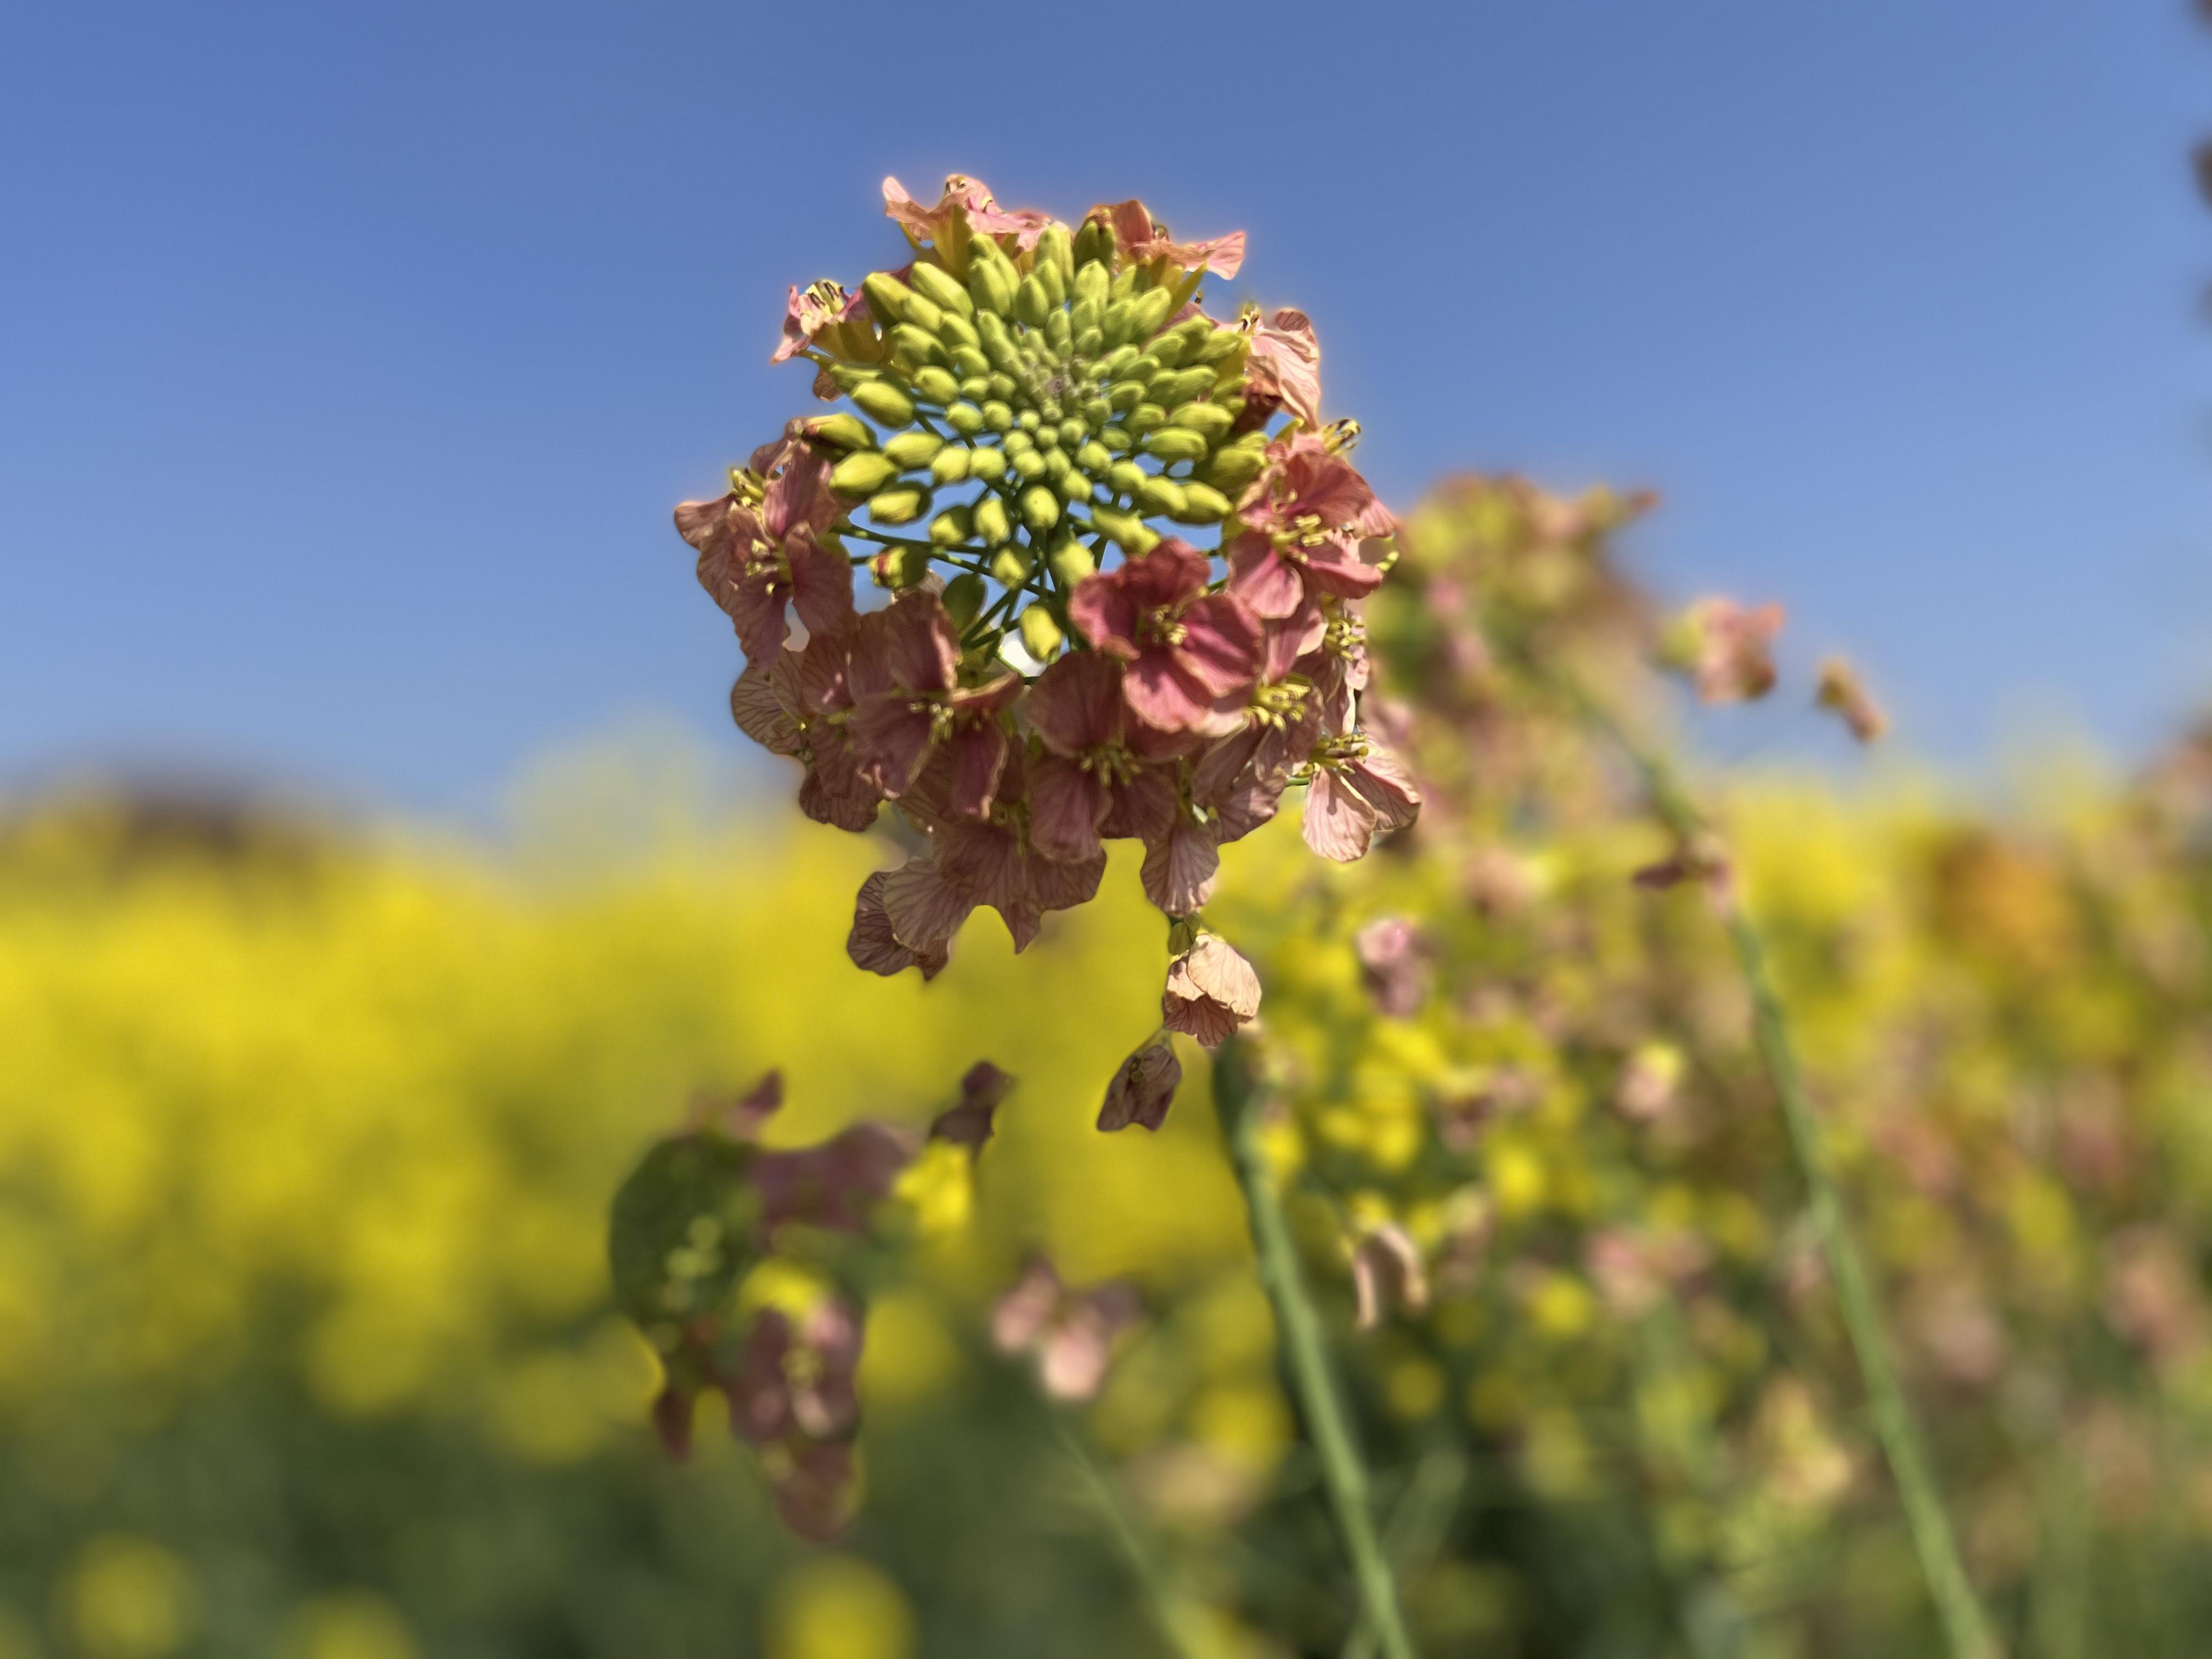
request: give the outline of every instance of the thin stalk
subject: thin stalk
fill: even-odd
[[[1171,1649],[1184,1659],[1196,1659],[1206,1650],[1152,1543],[1130,1513],[1115,1484],[1083,1437],[1070,1425],[1062,1411],[1047,1406],[1055,1439],[1067,1460],[1079,1474],[1091,1509],[1119,1547],[1144,1599],[1153,1624]]]
[[[1936,1606],[1953,1659],[1992,1659],[1998,1651],[1984,1611],[1971,1583],[1916,1421],[1897,1374],[1884,1320],[1827,1158],[1816,1115],[1807,1092],[1784,1006],[1769,969],[1763,939],[1740,894],[1731,893],[1723,906],[1725,932],[1752,1004],[1756,1047],[1778,1101],[1846,1332],[1862,1373],[1875,1431],[1899,1491],[1926,1588]],[[1638,774],[1662,823],[1686,844],[1713,831],[1667,758],[1640,743],[1602,702],[1566,674],[1532,666],[1532,671],[1565,694],[1584,720],[1614,745]]]
[[[1367,1473],[1330,1365],[1320,1319],[1304,1279],[1276,1180],[1262,1148],[1249,1060],[1243,1043],[1233,1036],[1218,1050],[1212,1073],[1215,1103],[1247,1204],[1260,1276],[1276,1316],[1286,1372],[1317,1456],[1341,1540],[1352,1569],[1366,1622],[1373,1632],[1382,1659],[1417,1659],[1401,1612],[1395,1577],[1375,1528]]]

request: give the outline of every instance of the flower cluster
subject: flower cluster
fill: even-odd
[[[1378,835],[1411,823],[1419,799],[1403,766],[1360,717],[1368,666],[1360,606],[1394,562],[1395,519],[1347,459],[1356,423],[1323,424],[1314,328],[1294,309],[1217,320],[1200,307],[1203,280],[1241,268],[1243,234],[1179,243],[1135,200],[1095,208],[1073,228],[1039,212],[1003,210],[980,183],[956,174],[933,206],[886,179],[885,201],[914,257],[848,290],[830,281],[792,291],[776,362],[802,356],[817,367],[816,395],[853,408],[794,421],[713,500],[683,503],[675,514],[705,588],[732,619],[748,661],[731,703],[745,733],[804,767],[799,804],[816,820],[862,831],[888,801],[927,843],[926,852],[863,885],[848,945],[854,961],[878,974],[941,969],[955,933],[976,908],[995,908],[1021,950],[1048,912],[1083,904],[1097,890],[1109,839],[1140,840],[1144,890],[1171,918],[1194,917],[1213,893],[1221,848],[1272,818],[1291,785],[1306,785],[1305,839],[1328,859],[1358,860]],[[1213,1040],[1252,1014],[1257,988],[1212,1004],[1237,1011]],[[863,566],[888,602],[856,601],[854,574]]]

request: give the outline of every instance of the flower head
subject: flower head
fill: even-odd
[[[1191,1036],[1206,1048],[1214,1048],[1256,1016],[1261,995],[1258,979],[1249,963],[1219,936],[1206,933],[1170,963],[1162,1003],[1164,1022],[1169,1030]]]
[[[1723,596],[1693,602],[1668,628],[1660,647],[1662,664],[1688,676],[1700,700],[1712,703],[1755,700],[1771,690],[1777,678],[1771,646],[1784,623],[1783,609],[1771,603],[1753,609]]]
[[[1069,600],[1070,617],[1095,648],[1127,664],[1122,694],[1138,720],[1162,732],[1202,730],[1218,723],[1221,702],[1250,690],[1261,667],[1262,640],[1258,621],[1233,594],[1209,592],[1210,568],[1206,556],[1180,538],[1168,538],[1109,573],[1086,578]]]
[[[1266,469],[1237,504],[1237,532],[1224,547],[1232,572],[1229,589],[1261,617],[1290,617],[1307,599],[1358,599],[1372,592],[1385,578],[1382,565],[1366,557],[1366,546],[1395,530],[1395,520],[1381,506],[1361,476],[1320,435],[1301,433],[1268,447]]]
[[[1040,1379],[1047,1393],[1058,1401],[1084,1401],[1095,1397],[1103,1382],[1116,1337],[1141,1319],[1144,1307],[1133,1289],[1118,1282],[1073,1292],[1067,1291],[1049,1260],[1039,1255],[1031,1258],[1019,1280],[995,1305],[992,1317],[993,1342],[1002,1352],[1030,1354],[1037,1363]]]

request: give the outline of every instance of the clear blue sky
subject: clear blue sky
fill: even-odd
[[[1062,210],[1139,193],[1180,231],[1250,230],[1243,292],[1316,317],[1332,405],[1365,422],[1362,462],[1396,499],[1455,466],[1657,485],[1668,505],[1636,544],[1640,565],[1670,593],[1717,588],[1786,601],[1799,656],[1848,645],[1893,695],[1917,746],[1956,762],[1983,754],[2021,706],[2063,700],[2114,745],[2141,748],[2212,685],[2212,343],[2195,312],[2212,248],[2185,157],[2212,118],[2212,51],[2177,0],[1521,1],[1298,6],[98,5],[10,8],[0,42],[0,784],[91,762],[214,767],[422,810],[465,804],[529,759],[639,714],[667,711],[720,745],[735,643],[695,586],[667,511],[807,404],[805,372],[767,368],[786,282],[859,275],[898,252],[876,192],[886,171],[924,193],[951,168],[985,177],[1006,201]]]

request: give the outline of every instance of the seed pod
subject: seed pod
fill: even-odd
[[[971,381],[979,394],[988,389],[988,378],[991,367],[988,358],[983,351],[975,347],[963,345],[954,348],[951,355],[954,369],[963,377],[963,392]]]
[[[1026,582],[1034,568],[1034,558],[1026,547],[1018,544],[1001,549],[992,559],[990,568],[991,574],[1004,586],[1012,587]]]
[[[942,511],[932,520],[928,532],[930,541],[937,547],[947,549],[957,546],[968,540],[972,530],[972,511],[966,505],[955,505]]]
[[[1034,603],[1023,611],[1018,625],[1024,647],[1032,659],[1040,663],[1049,662],[1064,643],[1064,633],[1046,606]]]
[[[873,272],[864,279],[862,289],[872,313],[879,319],[894,323],[906,318],[908,301],[914,297],[911,289],[896,277],[886,272]]]
[[[1169,463],[1182,460],[1196,461],[1204,458],[1211,447],[1203,434],[1186,428],[1164,426],[1146,434],[1141,445],[1145,452]]]
[[[1026,482],[1033,482],[1045,476],[1047,470],[1045,456],[1032,447],[1018,452],[1009,451],[1013,469],[1019,478]]]
[[[1054,548],[1048,556],[1048,562],[1054,576],[1064,586],[1072,588],[1097,572],[1096,562],[1090,551],[1080,543],[1070,539]]]
[[[1075,453],[1074,459],[1077,465],[1094,477],[1103,478],[1113,462],[1113,456],[1103,445],[1093,440],[1080,446]]]
[[[1069,295],[1071,277],[1070,270],[1064,270],[1057,264],[1040,264],[1035,272],[1042,284],[1049,308],[1057,309],[1066,305]]]
[[[1185,509],[1178,522],[1198,525],[1218,522],[1231,513],[1232,503],[1225,494],[1205,483],[1194,480],[1182,483]]]
[[[879,491],[869,498],[866,505],[869,514],[878,523],[895,525],[912,522],[927,511],[931,502],[930,491],[917,485],[898,484]]]
[[[1145,511],[1180,520],[1185,508],[1185,494],[1180,483],[1158,475],[1148,475],[1136,494],[1137,501]]]
[[[974,533],[988,545],[995,546],[1006,541],[1013,532],[1005,501],[995,494],[988,494],[977,501],[971,512],[971,524]]]
[[[1259,474],[1266,463],[1262,451],[1235,444],[1218,451],[1199,471],[1198,476],[1208,483],[1234,497]]]
[[[994,431],[1004,433],[1012,428],[1015,422],[1014,411],[1006,401],[997,398],[983,403],[981,410],[986,425]]]
[[[940,604],[958,627],[964,630],[980,613],[986,596],[986,587],[982,578],[971,572],[960,574],[949,582],[939,598]]]
[[[1002,477],[1006,470],[1007,463],[1004,451],[994,447],[982,446],[975,448],[969,454],[969,476],[987,482],[994,481]]]
[[[1049,267],[1057,270],[1063,280],[1072,277],[1074,266],[1069,232],[1064,226],[1054,224],[1047,228],[1040,235],[1034,251],[1035,267],[1039,270]]]
[[[1068,313],[1054,309],[1048,313],[1045,319],[1044,336],[1053,351],[1064,357],[1073,347],[1073,331]]]
[[[890,338],[895,349],[918,367],[924,364],[941,364],[949,361],[949,355],[937,337],[914,323],[905,322],[895,325],[890,331]]]
[[[883,447],[883,454],[901,471],[928,465],[944,441],[932,434],[917,431],[900,434],[886,441]]]
[[[946,444],[937,452],[929,465],[933,483],[941,486],[963,482],[969,475],[972,452],[958,445]]]
[[[948,369],[933,365],[920,368],[913,377],[913,385],[924,398],[939,404],[949,404],[958,398],[958,381]]]
[[[1033,274],[1023,280],[1017,291],[1014,309],[1017,319],[1031,328],[1042,325],[1051,307],[1044,285],[1038,276]]]
[[[876,441],[873,434],[865,423],[848,413],[839,411],[830,415],[809,418],[804,423],[805,434],[817,444],[836,449],[849,451],[872,447]]]
[[[855,405],[880,425],[890,428],[904,427],[912,422],[915,412],[914,403],[903,391],[884,380],[868,380],[851,389],[849,394]]]
[[[1154,385],[1153,391],[1154,398],[1170,407],[1199,397],[1211,391],[1215,383],[1215,371],[1201,364],[1183,369]]]
[[[830,482],[833,491],[854,500],[872,495],[896,477],[902,468],[886,455],[872,449],[852,452],[838,461],[831,470]]]
[[[1234,416],[1224,407],[1207,402],[1193,402],[1181,404],[1170,416],[1170,423],[1200,431],[1212,442],[1218,443],[1227,435],[1234,422]]]
[[[1124,423],[1131,430],[1140,434],[1146,434],[1166,422],[1166,411],[1158,404],[1148,401],[1139,404],[1130,411]]]
[[[1158,331],[1165,322],[1170,312],[1173,301],[1172,291],[1164,289],[1156,289],[1135,297],[1133,301],[1132,320],[1127,338],[1142,341]]]
[[[964,401],[953,404],[945,410],[945,418],[947,424],[963,436],[973,436],[983,429],[986,419],[982,411],[975,403]],[[963,386],[963,394],[968,389]]]
[[[1094,488],[1091,479],[1071,465],[1054,480],[1054,486],[1060,496],[1072,504],[1083,503],[1091,501]]]
[[[1025,525],[1034,532],[1042,534],[1048,531],[1057,523],[1060,514],[1060,501],[1051,489],[1041,484],[1032,484],[1023,491],[1019,500],[1021,515]]]
[[[963,318],[973,315],[974,307],[969,293],[950,273],[933,264],[919,261],[911,267],[908,282],[913,290],[925,295],[947,313],[957,313]]]

